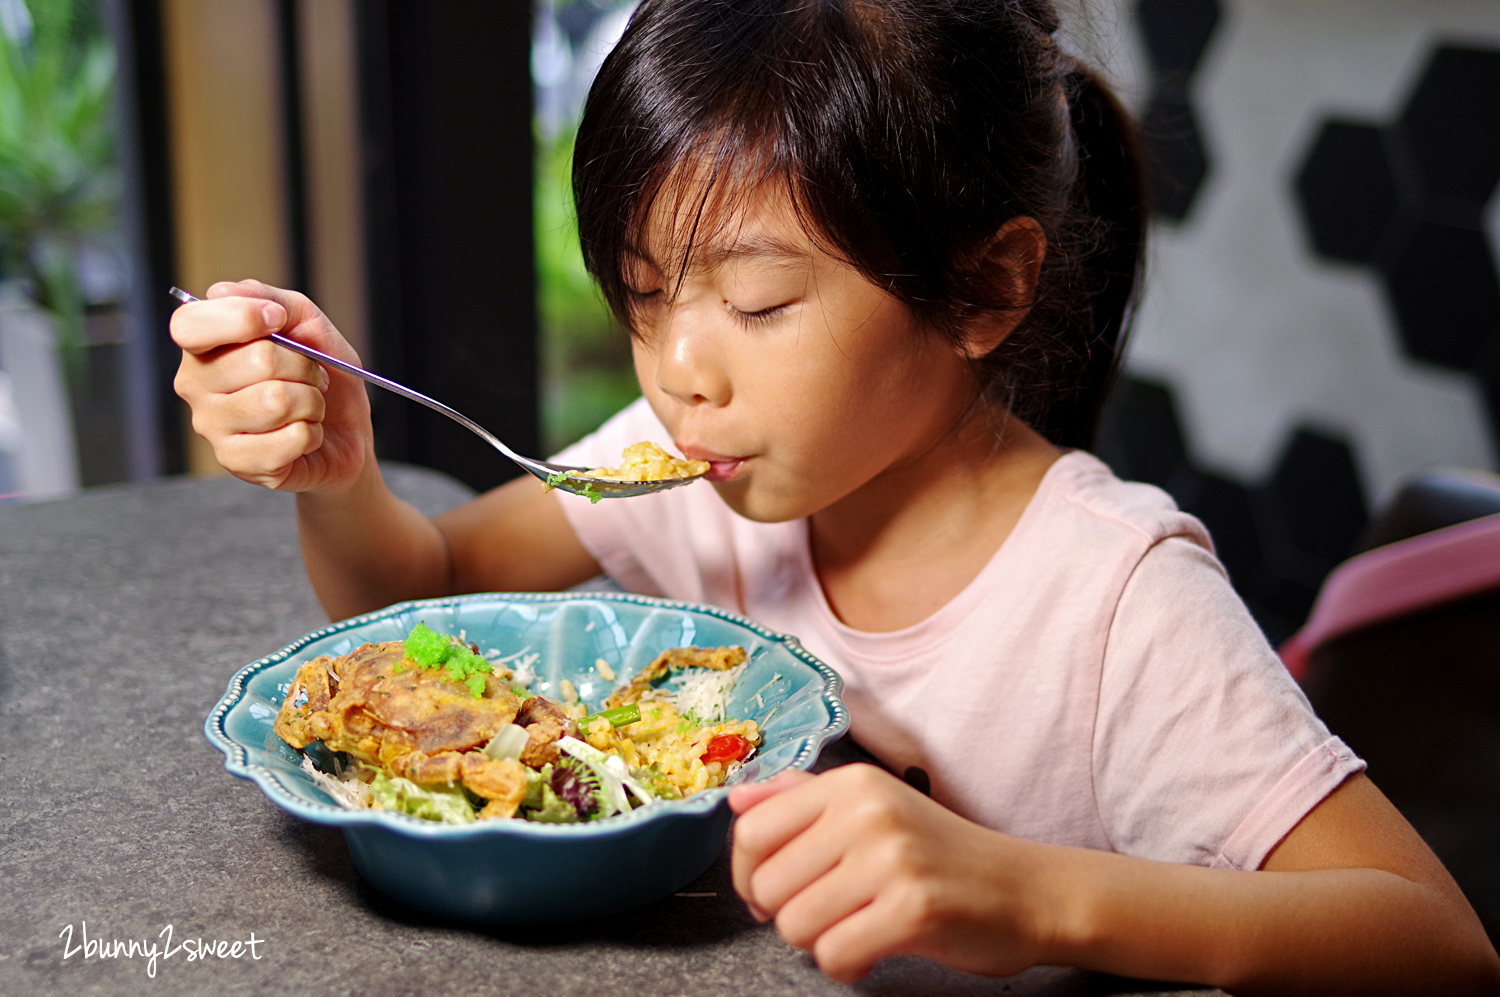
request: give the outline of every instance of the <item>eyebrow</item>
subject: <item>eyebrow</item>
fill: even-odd
[[[747,239],[737,239],[732,242],[706,246],[696,255],[702,266],[713,268],[732,258],[737,258],[755,262],[764,262],[771,265],[802,264],[807,263],[811,255],[805,246],[798,246],[767,236],[757,236]]]
[[[694,248],[691,272],[711,271],[732,258],[776,268],[800,267],[809,265],[811,254],[806,246],[800,246],[769,236],[754,236]],[[638,247],[627,248],[627,254],[659,270],[663,269],[657,261]]]

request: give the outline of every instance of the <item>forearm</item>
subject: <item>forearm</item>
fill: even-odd
[[[1496,993],[1497,958],[1472,911],[1439,890],[1379,869],[1352,868],[1289,872],[1237,872],[1152,862],[1079,849],[1052,849],[1051,891],[1062,901],[1044,961],[1146,978],[1180,980],[1213,984],[1237,994]]]
[[[341,619],[407,599],[439,596],[452,593],[451,561],[444,537],[432,521],[390,492],[384,482],[373,454],[368,454],[360,476],[348,490],[335,493],[304,492],[297,495],[298,531],[307,572],[319,599],[331,619]]]

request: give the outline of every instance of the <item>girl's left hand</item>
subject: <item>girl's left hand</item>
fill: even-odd
[[[811,953],[824,973],[849,984],[865,976],[880,958],[901,954],[925,956],[959,969],[990,975],[1010,975],[1035,965],[1047,948],[1044,876],[1046,846],[1003,835],[967,821],[873,765],[849,765],[815,776],[791,771],[765,783],[743,785],[730,792],[729,805],[738,816],[733,835],[732,869],[735,888],[759,920],[773,919],[786,942]]]

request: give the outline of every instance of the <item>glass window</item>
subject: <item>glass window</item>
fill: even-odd
[[[571,195],[570,175],[574,135],[587,91],[602,61],[622,33],[634,3],[621,0],[540,0],[535,9],[532,66],[535,89],[535,119],[537,158],[535,205],[542,390],[542,434],[549,454],[582,437],[640,394],[631,364],[628,336],[613,319],[582,264]]]

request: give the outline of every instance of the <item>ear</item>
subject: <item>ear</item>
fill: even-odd
[[[1029,216],[1018,216],[1006,222],[986,247],[977,265],[978,277],[976,284],[993,300],[1012,302],[1014,306],[1000,309],[970,306],[962,314],[964,329],[961,352],[970,359],[979,359],[1000,346],[1029,312],[1047,246],[1046,237],[1039,223]]]

